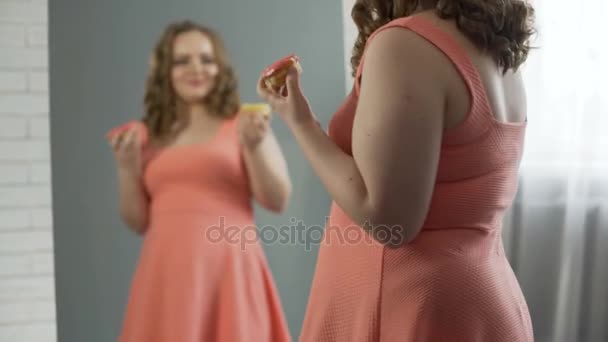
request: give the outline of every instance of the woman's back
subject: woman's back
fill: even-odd
[[[521,73],[517,71],[510,70],[505,73],[497,64],[493,57],[486,52],[480,50],[457,26],[454,20],[441,20],[434,11],[427,11],[417,15],[431,22],[454,39],[469,58],[478,73],[485,90],[492,114],[498,122],[515,123],[525,122],[527,116],[525,91]],[[471,104],[468,88],[462,77],[446,57],[443,62],[450,65],[451,72],[444,73],[445,77],[442,81],[448,86],[448,102],[446,108],[446,128],[452,127],[463,121],[470,110]]]

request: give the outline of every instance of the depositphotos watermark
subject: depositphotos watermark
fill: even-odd
[[[219,217],[218,224],[205,227],[204,232],[205,238],[212,243],[224,243],[238,245],[243,249],[248,245],[257,243],[291,245],[303,245],[306,250],[310,251],[312,246],[322,244],[356,245],[367,244],[372,245],[381,241],[385,243],[399,245],[403,237],[403,227],[397,226],[377,225],[373,226],[367,222],[363,226],[353,225],[344,226],[327,223],[323,225],[307,225],[301,220],[290,218],[290,224],[282,225],[269,225],[259,226],[254,224],[246,225],[235,225],[227,224],[225,217]]]

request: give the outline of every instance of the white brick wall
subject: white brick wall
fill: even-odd
[[[0,88],[0,92],[19,91],[24,91],[27,89],[26,74],[20,71],[1,71],[3,69],[0,69]]]
[[[50,173],[48,74],[48,39],[47,0],[0,0],[0,341],[23,342],[56,342],[52,224]]]

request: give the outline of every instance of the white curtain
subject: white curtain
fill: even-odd
[[[608,342],[608,209],[608,38],[608,0],[537,0],[532,2],[536,9],[537,35],[533,43],[536,47],[523,69],[528,92],[529,122],[524,157],[521,168],[521,183],[517,198],[504,223],[504,238],[510,261],[524,290],[531,312],[537,342]],[[348,66],[350,53],[356,32],[349,15],[354,0],[343,0],[344,18],[344,41],[347,91],[352,84]]]
[[[521,183],[516,202],[505,222],[504,234],[511,262],[521,283],[530,306],[537,342],[593,342],[608,341],[608,331],[605,326],[608,321],[608,66],[608,51],[606,21],[608,17],[608,3],[604,0],[538,0],[533,2],[537,12],[538,35],[534,43],[536,47],[524,69],[529,105],[529,127],[521,169]]]

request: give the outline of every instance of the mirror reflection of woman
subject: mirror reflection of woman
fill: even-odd
[[[527,113],[525,91],[519,69],[529,52],[533,10],[524,0],[358,0],[351,11],[359,33],[353,52],[352,63],[355,87],[331,120],[328,135],[316,124],[315,116],[300,86],[298,73],[293,67],[287,79],[286,94],[269,92],[260,80],[259,93],[281,114],[311,165],[333,199],[330,216],[320,250],[301,337],[302,342],[399,341],[528,342],[533,340],[532,326],[525,298],[506,257],[501,238],[501,221],[504,213],[511,205],[517,189],[518,169],[523,149]]]
[[[277,213],[285,208],[291,192],[291,185],[284,159],[267,119],[259,115],[238,113],[240,105],[236,78],[229,63],[227,53],[218,35],[210,29],[189,21],[169,25],[158,42],[153,54],[146,91],[144,124],[150,139],[144,144],[135,127],[116,136],[110,141],[116,157],[120,189],[120,214],[125,223],[143,237],[143,245],[132,284],[120,338],[121,342],[289,341],[290,337],[277,291],[261,245],[252,236],[255,232],[252,204],[255,200],[264,208]]]

